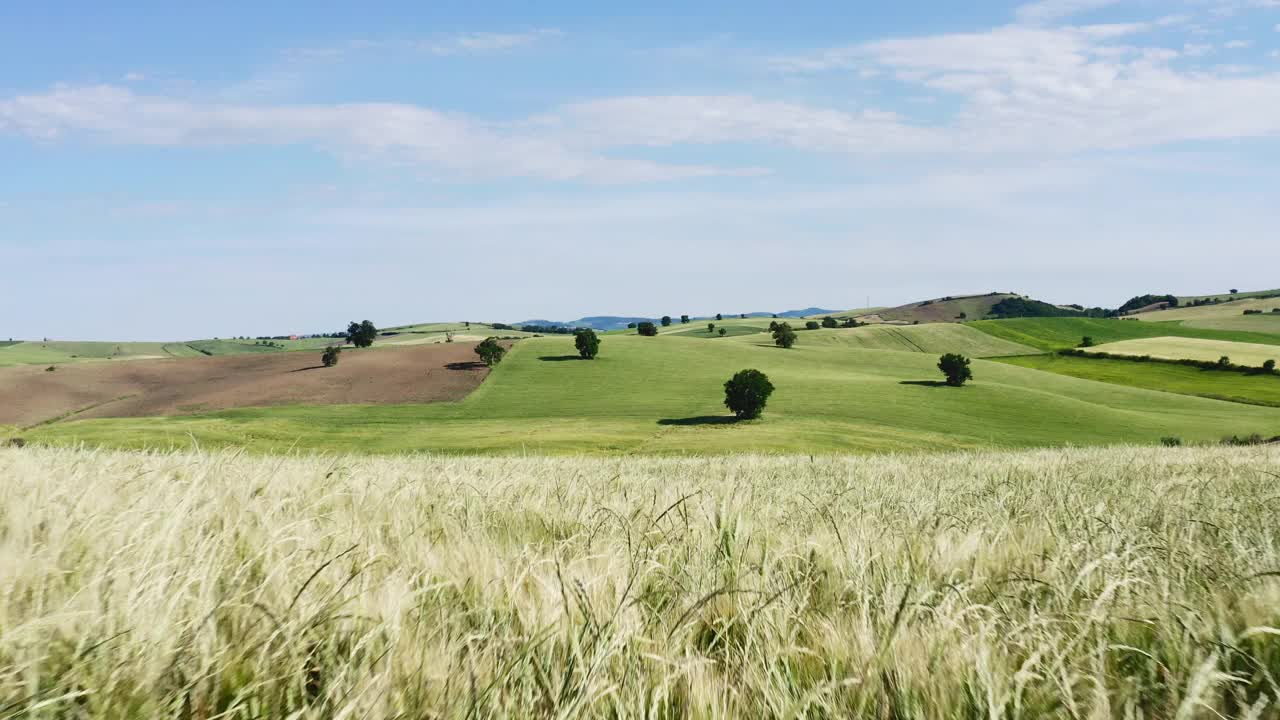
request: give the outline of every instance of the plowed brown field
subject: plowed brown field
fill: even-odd
[[[320,363],[320,352],[287,352],[184,359],[105,361],[59,365],[54,372],[36,365],[0,369],[0,425],[30,426],[66,417],[83,418],[156,416],[198,413],[231,408],[287,404],[420,403],[460,400],[478,386],[489,370],[477,361],[472,342],[344,351],[337,366],[325,369]]]

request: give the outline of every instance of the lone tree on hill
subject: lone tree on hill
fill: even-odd
[[[688,324],[690,321],[690,316],[686,314],[687,315],[681,315],[680,320],[681,324]]]
[[[657,327],[650,321],[639,322],[637,328],[638,334],[642,336],[655,336],[658,334]]]
[[[955,387],[959,387],[972,378],[972,372],[970,368],[970,360],[962,355],[950,353],[941,356],[938,365],[939,370],[946,376],[946,384]]]
[[[718,334],[721,336],[725,336],[727,332],[725,328],[721,327],[720,329],[719,327]]]
[[[838,322],[833,317],[827,316],[822,319],[821,324],[823,328],[834,328],[838,327]]]
[[[715,328],[715,324],[709,322],[707,326],[707,330],[709,334],[710,333],[713,332]]]
[[[586,328],[582,328],[574,331],[575,339],[575,346],[583,359],[593,359],[597,356],[599,349],[600,341],[593,329]]]
[[[341,348],[336,346],[330,346],[325,349],[322,354],[322,364],[326,367],[333,367],[339,362],[339,356],[341,352]]]
[[[1078,347],[1086,348],[1094,346],[1094,339],[1090,336],[1083,336],[1081,342]]]
[[[479,343],[475,348],[474,351],[487,366],[491,368],[500,363],[506,353],[506,349],[502,347],[494,337],[490,337]]]
[[[791,348],[796,342],[796,334],[789,324],[784,322],[779,324],[772,333],[776,346],[783,348]]]
[[[347,332],[347,341],[359,348],[366,348],[372,345],[378,334],[377,329],[368,319],[358,323],[353,321],[349,324]]]
[[[765,374],[755,369],[744,369],[736,374],[724,384],[725,392],[724,404],[740,419],[753,419],[759,417],[773,391],[774,387]]]
[[[660,321],[663,327],[667,327],[671,325],[673,319],[669,316],[663,316]]]
[[[718,321],[722,321],[722,314],[718,313],[717,312],[715,319]]]

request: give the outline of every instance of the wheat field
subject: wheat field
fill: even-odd
[[[742,456],[707,458],[252,457],[231,452],[150,454],[30,447],[0,451],[0,717],[365,718],[794,718],[1272,718],[1280,715],[1280,448],[1125,448],[842,458]]]

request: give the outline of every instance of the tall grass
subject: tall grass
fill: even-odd
[[[0,717],[610,717],[1145,718],[1276,717],[1280,712],[1280,448],[1107,449],[867,458],[263,458],[224,453],[139,454],[30,448],[0,450]]]

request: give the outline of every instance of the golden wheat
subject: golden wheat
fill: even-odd
[[[1055,717],[1277,717],[1280,697],[1280,448],[1108,449],[843,458],[737,456],[705,459],[635,458],[248,457],[230,453],[147,454],[31,448],[0,450],[0,717],[749,717],[1022,718]]]

